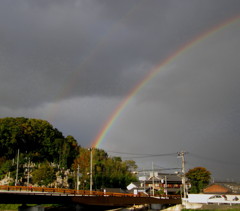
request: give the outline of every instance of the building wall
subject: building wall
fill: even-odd
[[[226,194],[223,196],[226,196],[226,199],[223,197],[219,199],[210,199],[210,197],[218,195],[221,195],[219,194],[188,194],[188,202],[191,203],[202,203],[206,204],[211,203],[223,203],[236,204],[240,204],[240,198],[240,194]],[[234,200],[234,199],[236,196],[239,200],[237,201]]]

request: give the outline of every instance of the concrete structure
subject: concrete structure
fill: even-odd
[[[191,209],[199,208],[203,205],[201,204],[219,204],[217,205],[223,204],[227,204],[231,205],[236,204],[240,204],[240,194],[227,194],[223,195],[215,194],[188,194],[188,197],[186,201],[185,206],[186,208]]]

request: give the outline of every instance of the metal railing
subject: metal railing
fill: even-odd
[[[14,191],[22,192],[26,192],[50,194],[60,194],[71,195],[90,196],[105,196],[124,197],[148,197],[144,194],[140,193],[136,194],[129,193],[125,193],[105,192],[99,191],[79,190],[71,189],[57,188],[37,187],[17,186],[12,186],[2,185],[1,187],[0,185],[0,190],[5,191],[9,191],[16,192]],[[162,198],[175,199],[179,199],[180,197],[180,195],[170,195],[162,194],[164,195],[160,195],[156,196],[155,194],[155,198]]]
[[[2,185],[4,186],[0,186],[0,190],[7,191],[25,191],[30,192],[47,193],[51,193],[70,194],[74,195],[95,196],[113,196],[124,197],[128,196],[129,197],[133,197],[134,195],[135,194],[127,193],[122,193],[106,192],[98,191],[80,190],[69,189],[59,188],[54,188],[40,187],[36,187],[18,186],[10,186]]]

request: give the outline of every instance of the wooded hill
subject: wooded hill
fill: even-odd
[[[20,153],[19,158],[19,174],[18,185],[26,185],[26,171],[30,171],[29,184],[33,185],[56,186],[56,181],[59,176],[67,178],[67,182],[61,184],[61,186],[67,186],[71,188],[76,188],[76,180],[77,170],[79,167],[80,183],[86,189],[89,185],[90,159],[90,151],[87,149],[80,146],[73,136],[64,137],[62,133],[48,122],[44,120],[24,118],[25,117],[11,118],[0,118],[0,179],[10,175],[13,184],[15,180],[18,149]],[[93,149],[93,188],[97,189],[107,187],[112,187],[125,188],[131,181],[136,181],[136,177],[131,172],[137,168],[135,162],[131,160],[124,161],[119,157],[109,157],[105,151],[100,149]]]

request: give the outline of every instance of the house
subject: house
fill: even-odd
[[[138,182],[134,182],[130,183],[127,187],[127,191],[128,190],[138,189],[141,185],[140,184],[142,183]]]
[[[182,183],[182,179],[175,174],[166,173],[162,173],[154,172],[154,175],[152,171],[150,174],[150,177],[145,181],[146,187],[151,188],[155,187],[154,188],[154,190],[162,192],[160,191],[162,191],[166,194],[175,194],[180,193],[180,191]]]
[[[154,193],[167,194],[179,194],[181,189],[182,181],[180,177],[179,177],[175,174],[162,173],[156,172],[150,172],[149,176],[144,176],[139,177],[139,182],[135,182],[128,185],[127,188],[129,191],[134,192],[134,190],[137,190],[137,192],[145,192],[149,194],[152,194],[154,188]]]
[[[210,185],[203,190],[203,193],[208,194],[240,194],[240,185],[239,183],[229,182],[221,182],[217,183],[214,183]]]
[[[140,194],[147,195],[146,190],[141,184],[141,182],[133,182],[131,183],[127,186],[127,189],[130,194],[131,193],[136,194]]]

